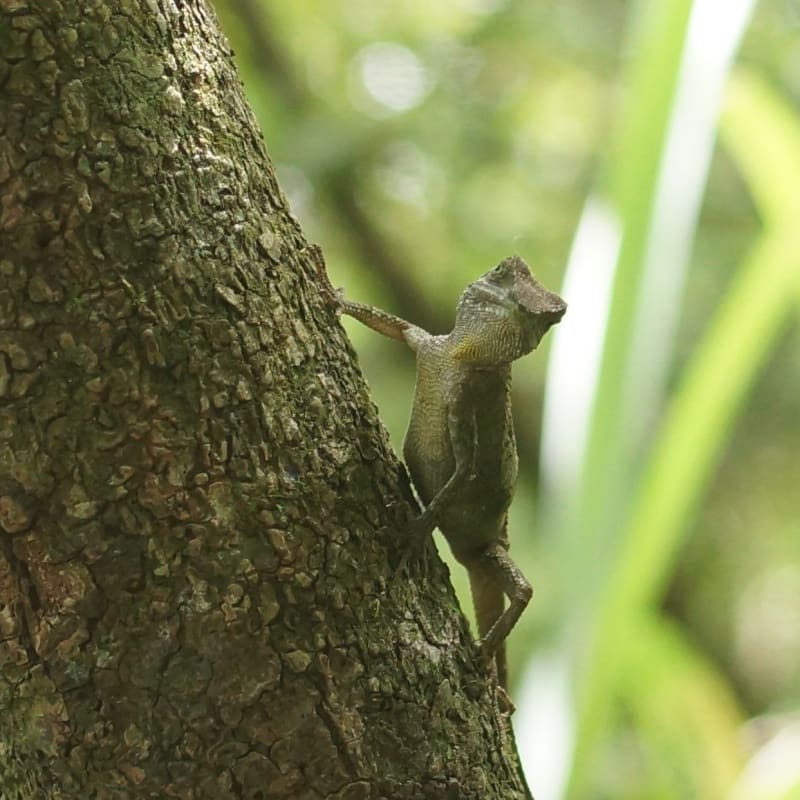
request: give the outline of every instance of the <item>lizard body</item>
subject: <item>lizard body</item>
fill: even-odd
[[[537,282],[521,257],[511,256],[466,288],[459,300],[454,330],[446,335],[432,335],[413,324],[375,308],[336,297],[338,309],[386,336],[406,342],[417,354],[417,374],[415,394],[403,452],[413,482],[425,509],[413,525],[415,537],[428,536],[438,526],[456,557],[468,570],[480,636],[482,656],[488,660],[495,656],[499,683],[506,685],[504,641],[532,596],[531,586],[508,555],[507,511],[512,501],[517,474],[517,455],[510,404],[511,362],[533,350],[547,330],[561,319],[567,307],[562,299]],[[510,599],[506,609],[504,595]]]

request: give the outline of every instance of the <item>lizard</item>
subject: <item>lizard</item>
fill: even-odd
[[[406,465],[424,510],[412,524],[410,546],[431,535],[438,526],[457,560],[467,569],[477,622],[481,657],[488,665],[494,660],[498,684],[507,690],[505,640],[532,597],[532,587],[508,553],[507,515],[517,479],[518,461],[510,403],[511,363],[535,349],[548,329],[562,319],[567,303],[536,280],[521,257],[512,255],[465,288],[458,302],[453,330],[447,335],[432,335],[422,328],[378,308],[347,300],[330,286],[319,249],[314,249],[324,288],[339,312],[354,318],[383,335],[405,342],[416,354],[417,371],[414,399],[402,450]]]

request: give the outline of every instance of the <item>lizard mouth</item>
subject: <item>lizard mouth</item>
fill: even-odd
[[[533,324],[525,331],[523,345],[525,352],[531,352],[537,348],[547,329],[541,327],[537,324]]]
[[[530,319],[525,338],[525,344],[529,351],[535,349],[541,340],[550,328],[561,320],[566,310],[566,305],[562,303],[562,306],[556,310],[530,315]]]
[[[539,325],[543,334],[562,319],[566,311],[567,305],[559,298],[559,302],[546,311],[537,315],[539,318]]]

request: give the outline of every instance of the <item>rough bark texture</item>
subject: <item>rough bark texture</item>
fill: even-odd
[[[413,512],[403,471],[392,454],[338,323],[321,301],[299,227],[289,213],[215,20],[205,3],[162,0],[0,0],[0,716],[0,796],[6,800],[53,798],[508,798],[525,796],[493,690],[474,662],[475,652],[439,561],[432,559],[427,576],[392,572],[405,523]]]

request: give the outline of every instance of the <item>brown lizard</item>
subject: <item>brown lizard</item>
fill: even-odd
[[[532,597],[532,587],[508,554],[507,513],[513,497],[518,465],[510,402],[511,362],[535,349],[546,331],[560,320],[567,309],[563,299],[541,286],[519,255],[507,258],[466,288],[458,303],[454,329],[448,335],[433,335],[411,323],[376,308],[346,300],[330,287],[319,250],[314,248],[324,284],[340,312],[353,317],[382,334],[407,343],[416,353],[417,373],[415,394],[403,452],[412,480],[425,509],[413,525],[411,547],[439,527],[457,559],[468,571],[480,637],[481,655],[488,662],[494,656],[500,685],[506,689],[507,676],[504,641]],[[510,600],[506,609],[504,595]]]

